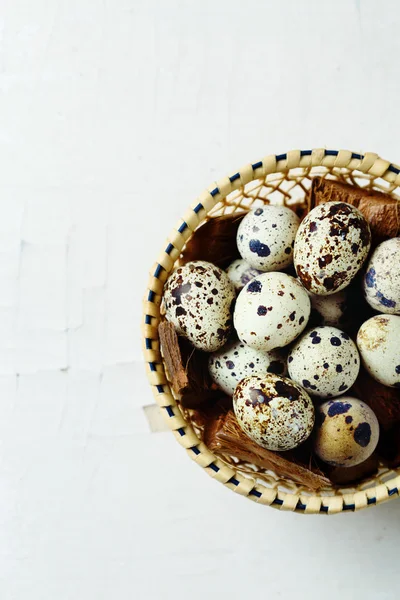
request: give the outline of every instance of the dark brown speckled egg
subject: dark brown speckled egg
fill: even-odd
[[[310,398],[304,389],[289,379],[271,374],[261,376],[249,376],[242,380],[236,387],[233,398],[234,411],[240,426],[247,436],[264,448],[275,451],[283,451],[295,448],[310,436],[314,423],[314,407]]]
[[[232,311],[235,294],[233,287],[226,273],[221,269],[206,261],[192,261],[174,271],[165,284],[163,296],[167,319],[174,324],[178,332],[189,339],[196,348],[209,352],[216,351],[226,343],[232,327]]]
[[[294,263],[298,277],[306,289],[316,294],[325,295],[332,294],[343,289],[349,284],[361,267],[367,257],[371,242],[371,235],[368,223],[359,210],[349,204],[341,202],[328,202],[315,207],[303,220],[297,232],[294,249]]]

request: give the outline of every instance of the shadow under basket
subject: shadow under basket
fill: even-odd
[[[349,183],[355,186],[387,193],[396,200],[400,200],[400,168],[372,153],[360,154],[342,150],[315,149],[302,151],[296,150],[278,155],[271,155],[213,184],[203,192],[172,230],[152,270],[144,301],[143,330],[144,357],[147,364],[147,373],[156,401],[176,439],[186,450],[189,456],[210,475],[232,490],[256,502],[280,509],[310,514],[333,514],[345,511],[353,511],[378,504],[399,495],[400,483],[400,468],[393,470],[381,465],[376,475],[359,483],[341,487],[328,486],[317,492],[311,492],[291,480],[279,477],[273,472],[260,469],[254,465],[238,462],[232,457],[218,456],[210,451],[201,439],[200,431],[191,420],[190,411],[181,410],[169,384],[160,347],[158,331],[162,293],[164,284],[179,258],[186,243],[195,230],[207,220],[220,215],[231,214],[269,203],[291,206],[305,204],[312,178],[318,176]]]

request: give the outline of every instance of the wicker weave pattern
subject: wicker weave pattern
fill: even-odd
[[[362,155],[343,150],[314,149],[305,151],[295,150],[279,155],[271,155],[256,163],[247,165],[238,172],[215,183],[198,198],[172,231],[152,270],[144,302],[143,331],[143,350],[147,368],[147,374],[156,400],[178,442],[185,448],[192,459],[205,469],[207,473],[234,491],[257,502],[281,509],[306,513],[332,514],[344,511],[352,511],[380,503],[399,495],[400,483],[400,468],[395,471],[381,469],[375,478],[356,487],[324,490],[319,493],[311,494],[293,482],[281,480],[273,473],[260,472],[253,466],[218,457],[211,452],[201,440],[198,428],[191,422],[189,412],[181,412],[168,383],[161,354],[157,329],[160,319],[160,306],[163,286],[186,242],[193,232],[206,218],[249,208],[254,203],[258,204],[271,202],[289,205],[302,199],[310,185],[312,176],[319,175],[386,192],[399,199],[397,192],[400,185],[400,168],[372,153]]]

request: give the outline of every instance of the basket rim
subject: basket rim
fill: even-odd
[[[310,150],[293,150],[279,155],[269,155],[256,163],[248,164],[238,171],[214,183],[200,195],[171,232],[165,246],[151,272],[144,299],[142,320],[143,350],[147,376],[157,403],[176,439],[187,451],[188,455],[210,475],[232,490],[256,502],[277,508],[307,514],[333,514],[348,511],[354,511],[379,504],[399,495],[400,483],[400,470],[389,480],[364,490],[328,496],[314,492],[307,495],[283,491],[266,486],[242,475],[211,452],[182,415],[166,377],[157,328],[160,321],[160,305],[164,284],[186,241],[219,201],[240,187],[270,174],[286,172],[292,169],[313,167],[344,168],[384,179],[395,187],[400,186],[400,167],[381,158],[375,153],[360,154],[346,150],[333,150],[319,148]]]

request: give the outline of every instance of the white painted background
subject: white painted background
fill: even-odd
[[[190,202],[213,180],[267,153],[322,146],[374,152],[400,163],[398,120],[400,101],[400,21],[397,1],[268,1],[0,0],[0,600],[197,600],[225,598],[397,599],[400,501],[360,513],[328,517],[298,516],[256,505],[224,489],[195,466],[169,433],[150,433],[142,408],[153,401],[141,361],[140,336],[141,300],[150,269],[168,233]]]

